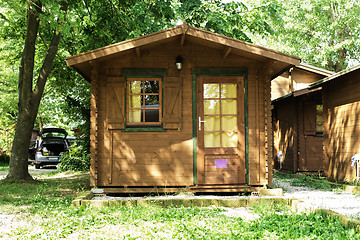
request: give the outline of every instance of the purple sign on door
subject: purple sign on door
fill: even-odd
[[[215,168],[227,168],[227,159],[215,159]]]

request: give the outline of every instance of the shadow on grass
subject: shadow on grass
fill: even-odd
[[[89,174],[85,173],[61,176],[61,173],[57,173],[60,177],[56,175],[41,179],[37,179],[29,181],[24,181],[4,179],[0,181],[0,210],[10,210],[17,207],[21,207],[30,211],[34,211],[56,205],[70,206],[71,201],[80,193],[90,189],[89,182]]]

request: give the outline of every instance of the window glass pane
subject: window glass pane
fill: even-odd
[[[142,114],[142,110],[140,109],[129,109],[129,122],[141,122],[142,118],[141,119]]]
[[[159,95],[145,95],[145,108],[158,108],[159,106]]]
[[[220,133],[204,133],[204,143],[205,147],[220,147]]]
[[[145,93],[159,93],[159,81],[144,81],[145,91]]]
[[[205,115],[210,114],[220,114],[220,111],[219,100],[204,100],[204,113]]]
[[[222,106],[221,104],[222,110],[222,114],[237,114],[237,100],[222,100],[221,102]]]
[[[204,90],[204,98],[219,98],[219,84],[204,84],[203,88]]]
[[[221,127],[222,131],[237,131],[237,117],[235,116],[223,116],[222,119],[221,123]]]
[[[222,144],[223,146],[221,147],[237,147],[238,143],[238,139],[237,134],[236,132],[224,132],[226,133],[222,133]]]
[[[204,130],[207,131],[220,131],[220,117],[218,116],[207,116],[205,117],[204,118],[205,121],[204,126]]]
[[[323,105],[316,105],[316,131],[319,132],[323,132]]]
[[[141,93],[141,81],[130,81],[130,93],[137,94]]]
[[[237,84],[221,84],[221,98],[236,98],[237,96]]]
[[[145,109],[145,122],[159,122],[159,109]]]
[[[129,108],[140,108],[142,105],[142,101],[141,97],[143,96],[137,95],[130,95],[129,98]]]

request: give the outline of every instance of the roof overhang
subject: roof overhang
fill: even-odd
[[[159,44],[179,38],[181,42],[184,38],[201,43],[206,42],[207,45],[210,45],[215,48],[224,49],[234,54],[236,54],[265,63],[271,63],[272,73],[273,77],[278,76],[279,73],[294,66],[298,66],[302,62],[300,58],[263,47],[225,36],[190,26],[184,22],[184,24],[140,37],[124,41],[111,45],[66,58],[67,65],[72,67],[86,79],[89,81],[91,77],[89,69],[91,69],[92,62],[97,61],[101,61],[109,57],[128,52],[130,50],[136,50],[146,46]]]
[[[360,65],[358,65],[353,67],[352,67],[342,71],[336,73],[332,75],[322,79],[309,85],[308,88],[309,89],[313,89],[323,85],[326,83],[333,81],[342,77],[355,71],[360,70]]]
[[[313,93],[317,92],[322,90],[322,87],[317,87],[319,88],[311,89],[311,90],[307,88],[299,90],[294,91],[290,93],[280,97],[276,99],[272,100],[272,103],[274,103],[289,99],[291,97],[295,97],[293,98],[299,97]]]

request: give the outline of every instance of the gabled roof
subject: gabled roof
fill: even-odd
[[[205,44],[214,48],[225,50],[224,52],[237,54],[252,59],[263,62],[273,61],[273,76],[286,69],[300,64],[301,59],[297,57],[286,54],[239,40],[190,26],[184,22],[184,24],[133,39],[124,41],[111,45],[80,54],[66,58],[67,65],[72,67],[85,77],[89,82],[90,78],[91,61],[101,61],[111,56],[125,54],[132,50],[139,51],[139,49],[148,45],[152,45],[161,44],[165,42],[178,39],[182,44],[186,38],[186,40],[195,41],[200,44]]]
[[[332,75],[322,79],[316,82],[309,85],[308,87],[309,89],[313,89],[323,85],[324,84],[337,79],[358,70],[360,70],[360,65],[358,65],[353,67],[352,67],[342,71],[336,73]]]
[[[335,72],[320,68],[301,62],[299,66],[297,66],[297,68],[308,71],[309,72],[315,73],[320,75],[327,76],[333,75]]]

